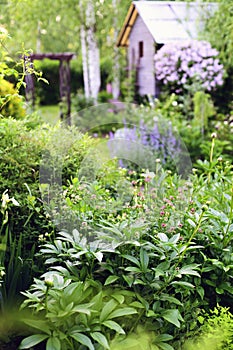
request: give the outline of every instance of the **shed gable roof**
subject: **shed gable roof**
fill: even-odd
[[[196,39],[198,34],[198,27],[201,23],[203,18],[211,15],[217,8],[217,3],[184,2],[162,1],[135,1],[131,4],[124,23],[117,40],[117,46],[128,46],[130,33],[138,15],[141,17],[155,41],[160,44],[175,41],[186,40],[191,38]]]

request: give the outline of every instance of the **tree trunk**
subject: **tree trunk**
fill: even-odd
[[[97,102],[98,93],[100,88],[101,81],[100,68],[100,57],[97,39],[95,29],[96,24],[95,17],[95,11],[93,1],[89,0],[85,5],[85,10],[83,11],[84,15],[83,17],[85,21],[81,26],[81,40],[82,50],[83,66],[85,97],[92,97]],[[82,11],[83,9],[83,2],[81,5]]]
[[[81,41],[82,55],[83,76],[84,82],[84,89],[85,97],[88,98],[91,96],[90,83],[89,71],[88,66],[89,66],[88,61],[87,47],[86,34],[85,27],[82,23],[80,30]]]
[[[116,45],[116,43],[118,35],[118,20],[117,22],[118,16],[118,7],[119,5],[117,0],[112,0],[113,10],[113,14],[114,14],[113,18],[114,36],[114,46],[113,65],[112,69],[113,71],[113,75],[112,90],[113,98],[117,100],[119,98],[120,92],[120,70],[119,53],[119,49]]]

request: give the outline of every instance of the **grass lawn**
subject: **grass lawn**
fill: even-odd
[[[59,117],[60,110],[59,105],[51,105],[47,106],[48,105],[44,106],[39,106],[37,111],[41,116],[43,120],[51,125],[55,125],[59,120],[60,116]]]

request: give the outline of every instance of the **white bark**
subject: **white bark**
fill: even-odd
[[[85,13],[84,18],[85,22],[81,27],[81,40],[82,48],[83,68],[85,92],[85,96],[94,98],[95,101],[97,101],[98,94],[100,87],[101,82],[100,67],[100,57],[97,39],[96,37],[95,28],[96,21],[95,20],[95,13],[93,1],[89,0],[88,1],[83,12]]]
[[[84,89],[85,97],[88,98],[91,96],[90,83],[89,71],[88,66],[87,44],[86,39],[86,33],[84,25],[82,23],[80,31],[81,40],[82,56],[83,75],[84,83]]]
[[[117,38],[118,36],[118,32],[117,27],[118,29],[118,24],[117,17],[118,19],[117,12],[118,7],[117,0],[112,0],[113,10],[114,15],[113,19],[114,35],[114,53],[113,66],[112,71],[113,69],[113,75],[112,90],[113,98],[117,100],[119,98],[120,92],[120,70],[119,53],[119,49],[116,45]]]

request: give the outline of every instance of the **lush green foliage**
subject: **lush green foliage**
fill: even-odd
[[[122,336],[113,339],[106,329],[104,333],[108,340],[112,339],[113,349],[123,342],[127,343],[133,334],[139,332],[144,342],[152,343],[155,348],[164,349],[181,348],[183,341],[191,336],[198,326],[197,318],[201,307],[207,310],[219,303],[223,305],[231,305],[233,292],[231,284],[232,274],[232,219],[233,211],[232,188],[232,165],[215,160],[213,155],[214,137],[209,161],[198,161],[200,175],[193,174],[187,182],[167,172],[142,174],[141,178],[133,177],[137,174],[131,171],[127,176],[132,185],[131,199],[121,199],[120,208],[117,187],[117,179],[113,178],[112,185],[106,190],[106,183],[100,178],[92,184],[81,185],[75,178],[64,194],[68,204],[79,219],[79,229],[72,232],[61,231],[55,240],[42,245],[41,252],[46,259],[46,263],[49,267],[49,272],[34,284],[31,291],[27,292],[26,303],[30,303],[39,317],[41,313],[37,306],[41,304],[46,290],[45,280],[50,276],[52,280],[58,275],[68,283],[86,283],[92,281],[99,282],[104,291],[110,285],[113,291],[127,291],[134,293],[136,310],[138,314],[134,320],[118,320],[119,324],[126,332],[129,338]],[[52,292],[53,299],[64,297],[62,292]],[[38,299],[32,293],[43,286],[44,294],[36,294]],[[86,328],[83,334],[91,339],[91,330]],[[32,338],[39,341],[48,338],[50,333],[42,337]],[[50,313],[45,312],[46,321],[50,317]],[[159,183],[162,192],[156,191]],[[192,194],[187,188],[192,185]],[[60,326],[55,321],[55,327]],[[65,313],[60,317],[66,317]],[[60,342],[60,336],[56,335]]]
[[[198,318],[201,325],[197,335],[194,340],[188,341],[186,345],[184,346],[184,350],[193,350],[195,349],[200,350],[204,348],[208,350],[231,350],[233,347],[233,337],[232,333],[233,325],[233,316],[230,312],[228,308],[220,307],[218,306]]]
[[[14,118],[21,118],[26,115],[25,114],[25,109],[23,106],[23,100],[18,95],[16,90],[13,85],[9,82],[3,79],[1,80],[0,91],[0,112],[2,116],[8,117],[10,116]]]

